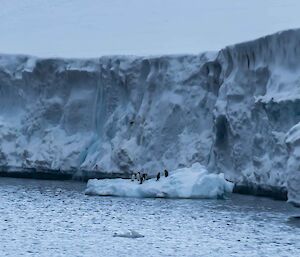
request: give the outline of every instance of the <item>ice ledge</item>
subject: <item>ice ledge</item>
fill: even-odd
[[[118,179],[110,180],[101,180],[93,179],[88,181],[87,187],[85,193],[89,195],[111,196],[128,197],[155,198],[181,198],[186,199],[217,198],[223,198],[232,192],[233,184],[224,179],[224,174],[212,174],[208,173],[204,166],[200,165],[199,163],[195,163],[189,168],[184,168],[173,171],[168,177],[163,177],[158,181],[154,178],[147,180],[142,184],[136,181]]]

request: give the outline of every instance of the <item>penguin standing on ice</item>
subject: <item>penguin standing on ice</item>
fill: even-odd
[[[137,179],[139,183],[141,179],[141,175],[139,171],[137,174]]]
[[[136,174],[134,173],[132,173],[131,179],[132,183],[135,179],[136,177]]]
[[[168,177],[169,173],[165,168],[164,173],[165,177]]]
[[[156,181],[159,181],[160,177],[160,172],[158,172],[156,177]]]
[[[140,176],[140,184],[142,184],[144,180],[144,175],[141,171]]]
[[[142,178],[143,176],[143,180],[144,182],[147,178],[147,173],[143,173]]]

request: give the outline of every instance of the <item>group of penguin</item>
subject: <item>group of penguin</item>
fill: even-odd
[[[133,173],[131,179],[132,182],[136,180],[141,184],[146,180],[148,179],[148,175],[147,173],[143,173],[139,172],[137,173]],[[161,174],[160,176],[160,172],[158,172],[156,176],[156,181],[159,181]],[[164,176],[167,177],[168,177],[169,173],[165,168],[164,172]]]

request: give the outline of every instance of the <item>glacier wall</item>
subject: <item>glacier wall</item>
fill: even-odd
[[[189,165],[195,162],[205,162],[209,154],[212,142],[211,128],[213,124],[212,110],[216,100],[216,82],[206,75],[204,67],[214,55],[210,54],[195,56],[157,57],[149,58],[127,57],[104,57],[99,59],[85,60],[38,59],[24,56],[0,56],[0,99],[1,135],[0,162],[3,167],[15,167],[51,170],[90,173],[93,177],[97,172],[128,173],[134,170],[143,169],[153,174],[165,167],[172,169]]]
[[[296,176],[299,180],[299,171],[297,164],[297,143],[290,140],[290,129],[300,121],[300,30],[289,30],[248,42],[227,47],[218,52],[193,55],[146,57],[116,56],[88,59],[42,59],[26,56],[0,55],[0,165],[2,170],[35,172],[42,170],[91,177],[105,174],[122,176],[141,169],[153,175],[164,168],[173,169],[189,166],[197,162],[207,166],[212,172],[224,172],[227,179],[239,185],[259,189],[288,191],[291,202],[299,202],[299,183],[294,183]]]
[[[215,133],[214,154],[215,160],[213,165],[227,173],[228,178],[235,181],[237,177],[242,184],[257,185],[267,188],[286,188],[288,151],[285,141],[288,130],[299,121],[300,117],[299,95],[300,91],[299,61],[300,53],[300,30],[290,30],[253,41],[225,48],[219,53],[218,60],[222,65],[221,82],[219,93],[214,112],[214,129]]]

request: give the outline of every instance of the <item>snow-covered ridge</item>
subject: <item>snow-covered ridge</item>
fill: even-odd
[[[58,173],[67,171],[78,176],[93,176],[108,173],[125,174],[142,169],[153,174],[166,167],[170,170],[186,167],[198,162],[208,167],[211,172],[224,172],[226,178],[242,185],[258,186],[268,189],[286,189],[294,191],[294,187],[287,187],[288,179],[294,176],[287,176],[287,160],[292,156],[285,142],[287,132],[300,121],[299,99],[300,87],[299,63],[300,57],[300,30],[289,30],[248,42],[227,47],[218,52],[195,55],[140,57],[115,56],[90,59],[43,59],[26,56],[0,55],[0,164],[5,170],[9,167],[26,168],[35,168],[39,170],[57,170]]]

